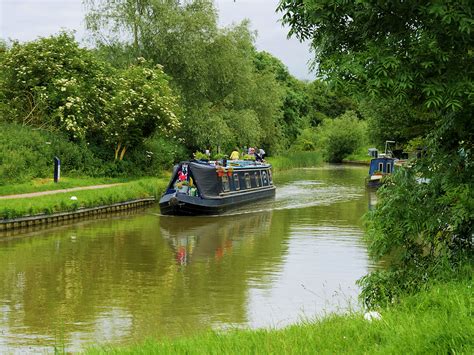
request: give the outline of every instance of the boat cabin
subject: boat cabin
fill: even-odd
[[[163,214],[212,214],[221,212],[236,205],[263,198],[274,196],[275,188],[270,164],[261,163],[253,161],[228,161],[224,163],[219,161],[213,162],[194,160],[182,162],[175,166],[171,180],[165,193],[160,200],[160,207]]]

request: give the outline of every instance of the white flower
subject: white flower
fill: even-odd
[[[369,311],[364,314],[364,319],[370,322],[373,320],[381,320],[382,318],[381,314],[375,311]]]

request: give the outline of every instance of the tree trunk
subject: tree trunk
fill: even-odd
[[[116,149],[115,150],[115,160],[119,159],[118,158],[118,155],[121,147],[121,143],[118,143],[118,145]]]
[[[120,159],[118,160],[122,161],[127,149],[127,148],[125,145],[122,150],[120,155]]]

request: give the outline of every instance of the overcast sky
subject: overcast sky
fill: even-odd
[[[258,32],[256,44],[258,49],[268,51],[283,61],[293,75],[301,79],[313,79],[315,75],[308,72],[308,62],[311,58],[308,45],[299,43],[296,39],[287,40],[287,29],[282,27],[279,22],[280,14],[274,13],[279,0],[228,0],[216,0],[215,2],[219,11],[221,27],[237,23],[247,18],[251,21],[251,28]],[[57,33],[62,29],[76,31],[76,38],[79,42],[85,38],[84,19],[84,11],[81,0],[0,0],[0,38],[5,40],[12,39],[22,41],[34,40],[39,36],[47,36]]]

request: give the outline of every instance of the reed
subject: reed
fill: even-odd
[[[300,152],[289,152],[285,154],[274,157],[270,157],[267,159],[269,163],[271,163],[274,171],[279,171],[288,170],[293,168],[297,168],[310,167],[321,165],[323,161],[322,155],[318,152],[312,151],[302,151]]]
[[[0,219],[8,219],[41,214],[49,214],[61,212],[73,211],[79,209],[111,204],[136,199],[148,197],[159,197],[166,187],[168,183],[168,178],[145,178],[134,181],[117,186],[95,190],[82,190],[29,198],[10,199],[0,200]],[[71,200],[71,196],[75,196],[78,200]]]
[[[170,340],[149,340],[141,344],[124,348],[110,347],[87,349],[88,354],[147,354],[151,353],[166,354],[302,354],[329,353],[376,353],[380,354],[391,353],[474,353],[474,322],[472,322],[473,298],[473,286],[471,280],[462,280],[435,285],[428,291],[404,298],[400,304],[380,310],[381,320],[366,321],[361,313],[354,313],[347,315],[333,315],[320,320],[309,321],[283,329],[257,330],[233,330],[225,332],[212,331],[189,338]]]

